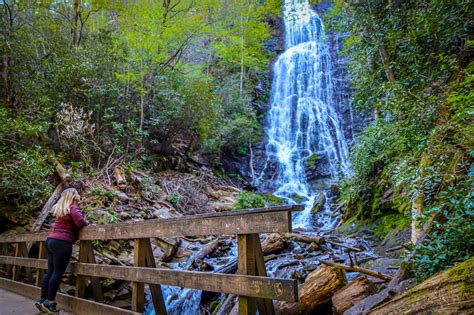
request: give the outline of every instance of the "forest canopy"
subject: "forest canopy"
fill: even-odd
[[[279,1],[232,1],[209,0],[119,1],[7,1],[0,3],[2,11],[0,52],[3,59],[1,87],[3,105],[0,109],[0,202],[17,207],[25,216],[42,203],[52,190],[46,178],[53,173],[51,161],[57,158],[66,158],[78,167],[92,171],[103,167],[110,155],[129,155],[140,162],[153,164],[153,156],[171,154],[179,143],[189,152],[199,148],[204,154],[218,157],[221,152],[245,152],[249,140],[258,134],[257,112],[251,103],[255,98],[253,89],[266,71],[273,53],[264,47],[270,36],[273,20],[280,14]]]

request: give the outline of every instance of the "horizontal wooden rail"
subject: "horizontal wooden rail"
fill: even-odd
[[[130,310],[123,309],[109,305],[88,300],[61,293],[57,293],[56,300],[61,306],[61,307],[68,311],[72,311],[78,315],[84,314],[105,315],[138,315],[143,313],[130,311]],[[41,288],[11,280],[3,278],[0,278],[0,288],[4,289],[29,298],[35,300],[39,298]],[[0,314],[4,314],[1,311],[0,309]]]
[[[294,302],[298,301],[297,281],[292,279],[273,278],[257,276],[253,276],[187,271],[158,268],[136,267],[117,266],[93,264],[71,263],[68,267],[67,271],[80,275],[100,277],[153,284],[158,284],[182,287],[214,292],[219,292],[244,296]],[[42,269],[47,269],[47,260],[41,259],[23,258],[7,256],[0,256],[0,264],[5,264]]]
[[[208,235],[227,235],[261,233],[282,233],[291,232],[291,212],[303,210],[303,206],[297,205],[285,206],[266,208],[259,208],[189,216],[167,219],[156,219],[138,222],[131,222],[116,224],[111,224],[96,226],[89,226],[81,229],[79,240],[99,240],[122,239],[148,238],[157,237],[174,237]],[[48,231],[43,232],[23,233],[11,235],[0,235],[0,243],[44,241],[47,237]]]

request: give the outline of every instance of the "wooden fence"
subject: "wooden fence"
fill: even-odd
[[[259,233],[284,233],[291,232],[291,212],[302,210],[301,206],[294,205],[243,210],[136,222],[84,227],[80,233],[79,263],[69,263],[67,271],[77,275],[75,297],[59,293],[57,300],[67,309],[80,314],[130,314],[143,313],[145,301],[144,284],[149,284],[153,304],[157,314],[167,314],[160,285],[167,285],[239,295],[239,314],[255,314],[257,309],[260,314],[274,314],[272,300],[296,302],[298,298],[297,280],[267,277],[263,255],[260,242]],[[156,267],[151,245],[150,238],[163,237],[186,237],[204,235],[237,235],[238,245],[238,274],[230,274],[163,269]],[[47,267],[44,242],[49,231],[35,232],[0,236],[1,255],[0,264],[6,265],[8,278],[0,278],[0,287],[35,299],[39,297],[41,279],[44,271]],[[134,239],[134,267],[100,264],[96,264],[91,240],[111,240],[114,239]],[[99,278],[107,278],[132,281],[132,292],[131,311],[126,310],[101,303],[103,296]],[[29,258],[28,245],[34,242],[39,242],[39,258]],[[22,283],[18,281],[20,273],[24,267],[26,278],[32,283],[34,275],[31,268],[36,269],[35,286]],[[85,285],[89,277],[95,302],[85,299]],[[15,256],[4,256],[10,242],[15,244]]]

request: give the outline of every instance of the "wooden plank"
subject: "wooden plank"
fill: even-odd
[[[42,231],[38,232],[35,232],[21,233],[4,235],[0,235],[0,243],[4,243],[25,242],[32,242],[45,241],[49,232],[50,231]]]
[[[261,233],[284,233],[291,232],[291,211],[300,211],[303,207],[297,205],[266,208],[261,208],[188,216],[175,218],[150,220],[140,222],[113,224],[97,226],[90,226],[82,228],[80,234],[80,240],[113,239],[126,239],[160,237],[174,237],[208,235],[227,235]],[[9,235],[0,235],[0,243],[43,241],[47,239],[48,231],[43,231],[39,232],[23,233]]]
[[[76,289],[75,296],[78,297],[84,298],[85,296],[85,291],[86,277],[83,275],[78,275],[76,281]],[[79,256],[78,258],[80,263],[87,263],[89,253],[88,246],[88,242],[86,241],[80,241],[79,248]]]
[[[67,311],[72,312],[78,315],[88,315],[92,314],[97,315],[137,315],[141,314],[128,310],[122,309],[105,304],[95,302],[75,297],[60,293],[57,293],[56,300],[61,308],[65,309]],[[0,288],[25,296],[31,299],[36,300],[40,295],[41,288],[3,278],[0,278]]]
[[[255,256],[254,247],[254,243],[252,235],[238,235],[238,273],[241,275],[254,275],[256,272]],[[256,313],[256,300],[244,295],[239,295],[238,301],[238,305],[239,315],[246,315],[250,314],[252,315]]]
[[[154,284],[149,284],[150,290],[155,311],[155,314],[163,315],[167,314],[166,306],[164,300],[162,290],[160,285]],[[156,264],[151,245],[150,239],[143,239],[145,252],[146,266],[152,268],[156,268]]]
[[[145,297],[144,290],[144,285],[142,282],[138,282],[134,281],[136,282],[132,282],[132,310],[139,312],[144,312]],[[146,262],[145,250],[144,245],[143,239],[134,239],[134,266],[141,267],[145,266]]]
[[[287,212],[270,212],[268,213],[250,213],[246,215],[229,215],[220,217],[216,216],[208,217],[182,217],[178,219],[160,220],[150,220],[143,222],[138,222],[108,225],[104,225],[99,227],[86,227],[81,230],[80,235],[80,239],[88,240],[99,239],[117,239],[140,238],[163,237],[174,237],[208,235],[229,235],[253,233],[266,232],[274,232],[285,233],[289,231],[288,218]]]
[[[95,264],[75,263],[70,263],[67,271],[82,275],[109,278],[120,280],[141,282],[151,284],[157,284],[204,290],[204,291],[219,292],[237,295],[293,302],[297,302],[297,281],[292,279],[273,278],[257,276],[248,276],[236,274],[228,274],[175,270],[160,268],[117,266]],[[8,256],[0,256],[0,264],[8,264],[47,269],[47,260],[43,260],[26,258],[19,258]]]
[[[254,244],[254,248],[256,268],[256,275],[260,276],[267,277],[267,275],[264,258],[261,244],[260,239],[258,234],[254,234],[252,237]],[[258,310],[260,315],[274,315],[275,313],[272,300],[266,299],[257,299],[257,304]],[[296,298],[297,300],[297,295]]]
[[[36,275],[35,285],[39,287],[41,286],[42,279],[44,275],[44,270],[40,268],[37,268]],[[39,251],[38,258],[41,259],[45,259],[47,255],[46,256],[46,251],[45,242],[39,242]]]

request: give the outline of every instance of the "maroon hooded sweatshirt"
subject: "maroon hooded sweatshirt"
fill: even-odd
[[[70,204],[70,213],[62,217],[56,219],[54,223],[52,232],[48,233],[48,238],[50,238],[67,241],[71,243],[75,243],[79,236],[79,229],[90,224],[84,217],[79,207],[74,204]]]

